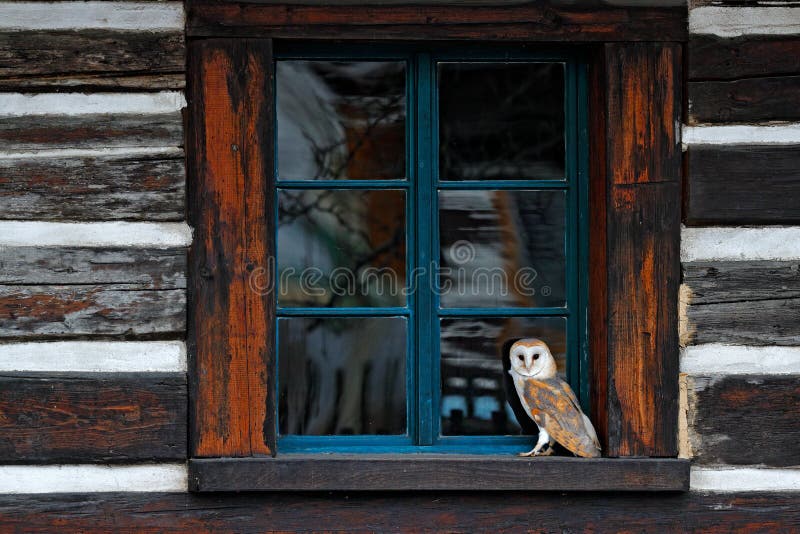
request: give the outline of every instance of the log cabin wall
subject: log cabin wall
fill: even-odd
[[[0,2],[0,395],[0,530],[248,531],[325,529],[490,531],[509,530],[577,531],[795,530],[800,528],[800,418],[800,150],[800,2],[694,0],[690,5],[690,37],[686,65],[688,110],[683,131],[685,156],[680,333],[683,346],[681,454],[693,458],[691,491],[684,494],[416,493],[195,495],[187,492],[186,255],[192,232],[186,223],[183,119],[185,71],[184,9],[179,2]]]

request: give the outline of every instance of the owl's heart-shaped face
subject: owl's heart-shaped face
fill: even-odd
[[[557,365],[546,343],[538,339],[532,338],[519,340],[511,346],[509,357],[512,371],[522,376],[540,379],[543,380],[555,377],[557,373]]]

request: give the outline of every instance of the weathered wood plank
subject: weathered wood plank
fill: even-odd
[[[145,533],[182,532],[212,532],[309,531],[321,528],[333,531],[368,530],[382,532],[408,532],[424,530],[444,530],[452,532],[508,532],[536,530],[542,532],[634,532],[658,534],[692,532],[790,532],[800,530],[800,493],[721,494],[717,493],[618,494],[608,493],[563,494],[527,491],[510,493],[462,492],[457,493],[371,494],[321,493],[235,494],[201,495],[185,493],[132,493],[40,495],[7,495],[0,497],[0,525],[9,531],[48,532],[59,530],[117,532],[121,529]]]
[[[607,41],[626,40],[683,41],[687,36],[686,11],[684,7],[664,8],[619,7],[563,8],[538,3],[508,6],[429,6],[422,10],[411,2],[407,5],[279,5],[255,3],[222,3],[202,0],[190,2],[187,7],[187,36],[248,36],[327,39],[347,38],[372,39],[470,39],[536,41]]]
[[[104,30],[86,30],[82,31],[22,31],[0,33],[0,87],[9,90],[38,87],[80,87],[84,89],[95,87],[112,88],[121,84],[128,88],[137,87],[152,90],[176,87],[176,80],[166,75],[180,75],[185,69],[185,49],[183,33],[147,32],[120,32]],[[135,76],[138,85],[131,85],[132,80],[122,81],[129,76]]]
[[[800,333],[796,327],[800,320],[800,299],[788,299],[726,302],[702,305],[689,305],[686,314],[686,332],[682,334],[682,343],[687,344],[722,343],[764,346],[769,345],[778,345],[791,346],[800,344]]]
[[[115,335],[129,337],[138,337],[182,333],[186,326],[186,291],[182,289],[154,290],[133,284],[115,285],[42,286],[0,286],[0,337],[31,338]]]
[[[189,460],[190,489],[197,491],[334,491],[390,490],[401,491],[474,490],[488,491],[527,490],[535,486],[558,491],[686,491],[689,483],[689,461],[676,459],[583,459],[568,457],[525,459],[514,456],[394,455],[280,455],[276,458],[208,459]]]
[[[699,261],[683,264],[684,288],[682,295],[686,312],[684,331],[681,335],[683,344],[726,343],[749,345],[800,345],[800,333],[796,327],[800,318],[800,266],[797,262],[757,261],[751,262]]]
[[[183,248],[161,249],[117,248],[78,248],[0,247],[0,284],[9,285],[135,284],[142,289],[186,289],[187,250]]]
[[[273,75],[272,44],[270,40],[209,40],[197,42],[190,47],[190,139],[187,147],[193,180],[189,198],[190,217],[196,232],[190,255],[191,296],[188,344],[194,362],[192,386],[193,456],[245,456],[275,453],[274,390],[272,372],[274,365],[274,300],[272,292],[260,289],[272,274],[270,260],[274,257],[273,198]],[[263,282],[254,287],[250,282],[259,279]]]
[[[800,262],[796,261],[696,261],[683,264],[683,280],[691,292],[691,304],[698,305],[746,301],[793,299],[800,298]]]
[[[687,47],[688,65],[688,77],[689,81],[704,80],[733,80],[751,77],[768,77],[794,75],[800,75],[800,37],[778,37],[750,36],[728,39],[703,35],[692,35]]]
[[[71,220],[147,220],[156,221],[183,220],[185,216],[185,172],[182,152],[177,148],[172,151],[154,151],[150,154],[133,153],[129,155],[70,157],[32,157],[0,159],[0,219]]]
[[[607,391],[608,456],[677,456],[678,372],[679,367],[676,299],[679,281],[680,191],[681,160],[675,126],[680,120],[680,81],[681,49],[679,45],[626,44],[606,46],[606,87],[607,147],[606,172],[608,184],[607,225],[608,370]]]
[[[700,145],[688,147],[688,177],[686,181],[685,208],[685,222],[692,225],[715,224],[795,224],[800,222],[800,154],[797,147],[753,146],[716,147]]]
[[[794,121],[800,119],[800,76],[786,76],[782,77],[753,78],[730,81],[688,82],[689,123],[750,122],[783,121]]]
[[[800,466],[800,449],[797,445],[800,434],[800,420],[797,416],[797,408],[800,404],[800,376],[783,377],[753,375],[730,377],[692,377],[689,399],[689,427],[692,450],[695,461],[702,464],[763,465],[774,467]]]
[[[57,375],[15,373],[0,375],[0,454],[6,462],[59,462],[72,463],[185,459],[186,453],[187,411],[187,390],[185,374],[118,374],[106,373],[90,375],[65,374]]]
[[[183,146],[183,126],[180,112],[148,114],[103,114],[31,116],[0,117],[0,151],[23,151],[68,148],[150,147]]]

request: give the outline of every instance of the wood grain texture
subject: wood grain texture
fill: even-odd
[[[264,285],[271,275],[270,258],[274,258],[273,197],[273,68],[271,40],[211,40],[194,43],[190,49],[190,139],[188,144],[191,180],[190,211],[195,237],[190,256],[191,302],[188,347],[193,356],[192,433],[193,454],[197,456],[245,456],[275,453],[274,384],[274,298]]]
[[[0,117],[0,151],[23,151],[70,148],[149,147],[183,146],[183,124],[180,112],[171,113],[98,115],[93,114],[69,116],[63,115]]]
[[[678,349],[677,326],[677,298],[680,269],[679,264],[681,159],[675,128],[680,118],[680,79],[681,49],[679,45],[625,44],[606,45],[607,109],[608,124],[606,172],[608,181],[607,226],[608,369],[607,384],[607,405],[608,443],[604,454],[611,456],[675,456],[677,452]]]
[[[203,0],[190,2],[187,6],[187,36],[258,36],[275,38],[350,39],[402,39],[407,40],[476,39],[514,41],[597,41],[638,40],[683,41],[687,36],[686,8],[631,8],[627,7],[561,8],[538,3],[512,6],[427,6],[421,9],[418,5],[350,5],[328,6],[217,2]]]
[[[800,493],[707,494],[703,493],[616,494],[606,493],[561,494],[526,491],[509,493],[465,492],[452,493],[430,492],[380,494],[346,493],[211,494],[205,495],[182,493],[153,494],[121,493],[86,495],[0,495],[0,523],[5,531],[48,532],[64,529],[97,532],[118,532],[122,529],[144,533],[302,531],[318,530],[322,526],[331,531],[419,532],[424,531],[473,532],[518,532],[534,530],[538,532],[629,532],[663,534],[694,532],[790,532],[800,530]]]
[[[789,76],[745,79],[732,81],[688,82],[689,124],[705,123],[787,121],[796,121],[800,119],[800,76]]]
[[[182,154],[177,149],[175,154],[165,155],[136,154],[127,156],[54,157],[43,158],[0,159],[0,219],[72,220],[129,220],[160,221],[183,220],[185,216],[185,172]]]
[[[0,337],[27,338],[64,338],[80,336],[122,336],[133,338],[173,335],[184,331],[186,327],[186,292],[182,289],[154,290],[135,284],[90,285],[37,285],[33,286],[23,285],[0,286]]]
[[[522,458],[514,456],[398,455],[281,455],[273,459],[209,459],[189,460],[190,489],[194,491],[316,491],[341,490],[345,491],[388,490],[398,491],[475,490],[487,491],[526,490],[537,487],[558,491],[687,491],[689,482],[689,461],[674,459],[593,459],[566,457]]]
[[[613,185],[665,182],[678,183],[680,179],[680,137],[677,126],[681,113],[681,47],[674,45],[646,44],[628,44],[624,45],[607,45],[607,103],[609,132],[607,136],[608,180]]]
[[[749,345],[800,345],[800,333],[796,327],[800,319],[800,266],[797,262],[749,261],[745,262],[691,262],[683,264],[683,276],[685,287],[687,332],[684,340],[685,344],[722,343]]]
[[[687,48],[687,58],[688,66],[687,77],[691,81],[726,80],[782,76],[800,75],[800,37],[784,36],[780,37],[748,36],[728,39],[705,35],[692,35]]]
[[[186,289],[187,249],[96,248],[4,247],[0,256],[0,284],[15,285],[135,284],[143,289]]]
[[[44,462],[74,463],[159,460],[177,460],[186,458],[187,406],[186,377],[181,374],[114,374],[108,373],[89,375],[66,374],[54,375],[16,373],[0,375],[0,451],[5,463]]]
[[[688,147],[688,171],[685,196],[685,223],[692,225],[725,224],[797,224],[800,220],[800,154],[797,146],[748,146],[716,147],[699,145]]]
[[[800,420],[797,416],[797,408],[800,404],[800,376],[772,376],[751,375],[709,378],[705,377],[692,377],[693,388],[690,393],[689,413],[690,435],[694,461],[702,464],[763,465],[773,467],[788,467],[800,465],[800,448],[797,443],[800,432]]]
[[[98,30],[77,31],[29,31],[0,33],[0,87],[6,90],[63,87],[87,89],[96,88],[113,89],[118,87],[137,88],[152,90],[182,87],[183,83],[176,87],[176,80],[169,75],[181,75],[185,69],[185,49],[183,33],[146,32],[125,32]],[[137,80],[135,85],[121,80],[132,75]]]

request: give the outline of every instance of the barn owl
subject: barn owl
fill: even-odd
[[[539,429],[538,441],[532,450],[519,456],[552,455],[554,442],[558,442],[574,454],[583,457],[600,457],[600,446],[594,427],[589,419],[581,410],[577,398],[569,385],[557,376],[557,364],[547,345],[542,340],[530,338],[517,341],[509,349],[510,365],[509,373],[512,377],[518,395],[523,408]],[[547,451],[541,452],[545,445],[549,445]]]

